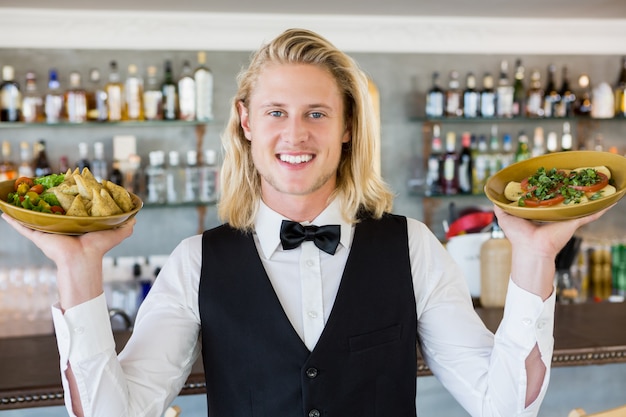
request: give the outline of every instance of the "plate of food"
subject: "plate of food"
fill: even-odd
[[[547,154],[515,163],[499,171],[489,178],[485,186],[485,194],[493,203],[508,213],[518,217],[540,221],[559,221],[582,217],[595,213],[619,201],[626,192],[626,157],[608,152],[590,151],[570,151]]]
[[[81,173],[76,169],[62,174],[53,174],[45,177],[33,178],[22,177],[14,180],[0,182],[0,209],[23,225],[32,229],[50,233],[76,235],[119,227],[136,215],[143,205],[140,198],[124,188],[109,181],[97,181],[88,169],[83,169]]]

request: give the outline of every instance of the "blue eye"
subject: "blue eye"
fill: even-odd
[[[282,111],[274,110],[276,111],[271,111],[270,110],[269,115],[276,117],[280,117],[284,114],[283,113]]]
[[[317,119],[322,118],[323,116],[323,114],[319,112],[314,112],[310,114],[311,117]]]

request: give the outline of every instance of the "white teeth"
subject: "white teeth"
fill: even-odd
[[[287,155],[281,154],[280,156],[280,160],[291,164],[298,164],[310,161],[313,157],[313,156],[308,154],[306,155]]]

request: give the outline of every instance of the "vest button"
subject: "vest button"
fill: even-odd
[[[320,411],[316,409],[313,409],[309,411],[308,416],[311,417],[320,417],[321,415]]]
[[[317,377],[318,373],[318,370],[315,368],[311,367],[306,370],[306,373],[307,377],[312,379]]]

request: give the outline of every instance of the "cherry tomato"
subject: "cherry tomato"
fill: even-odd
[[[44,186],[41,184],[35,184],[28,190],[39,194],[43,193],[44,189]]]
[[[608,177],[604,174],[600,172],[596,172],[597,176],[601,179],[596,183],[591,185],[585,186],[579,185],[581,186],[571,186],[571,188],[582,191],[586,193],[592,192],[596,192],[602,189],[607,185],[609,181]]]
[[[32,187],[34,184],[33,179],[28,177],[20,177],[15,181],[14,186],[14,191],[17,191],[20,184],[25,183],[28,185],[28,188]]]
[[[65,214],[65,213],[64,209],[60,206],[53,205],[55,206],[50,206],[50,209],[53,214]]]

